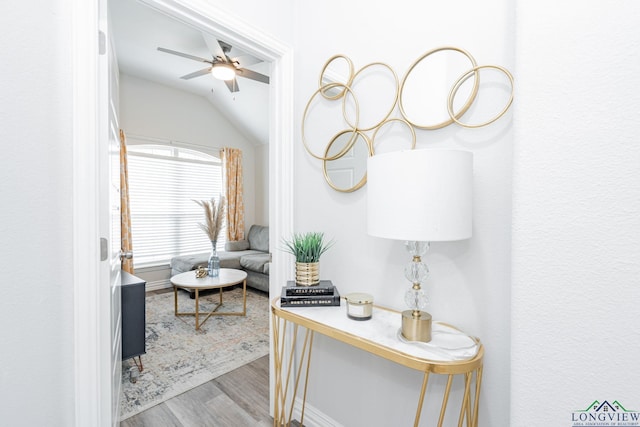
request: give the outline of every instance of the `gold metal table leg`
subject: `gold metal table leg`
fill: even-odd
[[[219,288],[219,303],[211,302],[216,305],[211,311],[207,311],[201,314],[206,315],[202,321],[200,321],[199,292],[199,288],[193,288],[195,295],[195,310],[192,312],[178,312],[178,287],[174,285],[174,312],[175,316],[195,316],[195,329],[200,331],[200,327],[213,315],[222,316],[246,316],[246,302],[247,298],[246,291],[246,279],[243,282],[243,306],[242,311],[230,312],[218,312],[218,310],[223,304],[223,288]]]
[[[465,387],[459,417],[458,427],[462,427],[463,422],[466,415],[467,421],[467,427],[470,427],[472,422],[471,415],[470,397],[470,393],[472,377],[472,372],[464,373]]]
[[[177,290],[177,286],[174,285],[173,287],[174,291],[174,312],[175,316],[178,316],[178,301]]]
[[[309,346],[308,356],[307,363],[304,385],[303,402],[302,406],[300,423],[302,426],[304,422],[304,418],[306,403],[307,389],[310,365],[311,355],[313,344],[314,333],[312,330]]]
[[[247,283],[246,278],[243,282],[243,310],[242,315],[245,316],[246,316],[246,304],[247,298],[246,287]]]
[[[453,381],[454,374],[449,374],[448,377],[447,383],[441,407],[441,410],[438,423],[438,427],[441,427],[443,423],[446,410],[450,393],[452,381]]]
[[[136,361],[136,357],[134,355],[133,359],[134,363],[136,366],[139,372],[141,372],[145,369],[144,368],[141,358],[141,355],[138,356],[138,361]]]
[[[479,403],[481,383],[482,381],[483,368],[481,365],[476,371],[476,382],[475,399],[473,411],[472,427],[477,427],[478,423],[478,419]]]
[[[309,374],[314,332],[305,328],[305,337],[298,360],[296,360],[295,353],[298,335],[298,325],[294,323],[290,348],[285,348],[286,333],[288,322],[273,315],[272,319],[275,381],[274,416],[274,426],[290,426],[293,418],[293,412],[300,383],[304,376],[304,380],[300,423],[304,423],[304,417],[308,387]],[[288,352],[288,361],[285,366],[285,352]],[[287,407],[288,399],[292,403]]]
[[[430,373],[428,371],[424,373],[423,381],[419,398],[417,412],[416,410],[416,415],[414,421],[414,427],[418,427],[422,410],[424,399]]]
[[[195,292],[195,330],[199,330],[200,327],[199,322],[199,291],[196,287]]]

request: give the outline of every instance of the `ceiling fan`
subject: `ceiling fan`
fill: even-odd
[[[253,80],[264,83],[269,83],[269,77],[243,67],[260,62],[262,61],[250,55],[243,55],[235,57],[230,57],[231,45],[206,34],[203,34],[204,39],[212,55],[212,59],[207,59],[192,55],[161,47],[157,48],[159,51],[210,64],[208,67],[180,77],[186,80],[208,74],[212,75],[216,78],[224,81],[226,85],[231,92],[236,92],[240,90],[236,79],[237,76]]]

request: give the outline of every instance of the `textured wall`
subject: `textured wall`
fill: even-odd
[[[5,59],[0,70],[0,134],[4,153],[0,158],[0,193],[3,207],[0,211],[0,263],[3,272],[2,297],[0,301],[0,370],[0,424],[15,426],[68,426],[73,424],[73,312],[72,217],[72,103],[70,11],[67,2],[57,0],[37,5],[3,2],[0,6],[1,48]]]
[[[446,320],[481,338],[486,346],[486,366],[481,403],[481,417],[485,426],[507,426],[509,417],[510,256],[512,121],[509,113],[504,119],[485,129],[463,129],[454,125],[438,131],[417,131],[418,148],[454,148],[472,151],[474,155],[474,195],[473,238],[460,242],[435,243],[425,258],[432,274],[426,288],[431,300],[428,310],[437,319]],[[295,96],[296,123],[300,123],[307,101],[317,88],[318,76],[326,60],[337,53],[349,55],[357,70],[370,62],[381,61],[393,67],[401,78],[415,59],[433,48],[450,45],[465,48],[482,64],[498,64],[513,69],[512,7],[508,1],[431,3],[372,1],[338,2],[328,1],[320,9],[316,3],[298,2],[296,19]],[[404,309],[403,294],[409,286],[402,272],[409,259],[402,242],[370,237],[366,230],[366,186],[358,192],[347,194],[335,192],[323,181],[322,163],[305,152],[296,128],[295,195],[295,228],[300,231],[321,230],[338,242],[321,260],[321,278],[332,280],[342,292],[363,291],[371,293],[378,304]],[[418,372],[403,368],[330,340],[318,338],[314,351],[315,369],[311,373],[314,386],[310,391],[308,402],[343,426],[373,426],[412,425],[422,377]],[[372,122],[371,117],[385,106],[382,95],[373,90],[366,92],[357,85],[363,123]],[[335,116],[317,106],[318,111],[308,123],[310,143],[314,143],[336,123]],[[490,96],[483,92],[471,118],[488,117],[496,112]],[[446,70],[442,76],[444,81],[453,76],[454,70]],[[433,415],[435,408],[428,405],[423,413]],[[443,383],[433,380],[434,391],[442,387]],[[434,425],[424,418],[422,426]],[[440,405],[431,398],[429,405]]]
[[[595,400],[619,401],[629,409],[640,409],[637,384],[640,379],[640,316],[637,311],[640,300],[640,145],[637,138],[640,133],[640,34],[637,30],[640,6],[637,2],[520,2],[517,11],[517,64],[518,98],[515,118],[513,258],[512,339],[512,426],[539,425],[570,425],[572,411],[585,408]]]

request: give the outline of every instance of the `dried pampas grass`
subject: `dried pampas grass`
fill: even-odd
[[[225,198],[221,195],[218,204],[214,198],[207,200],[193,200],[198,204],[204,208],[206,223],[198,223],[198,225],[208,236],[211,241],[217,241],[218,235],[224,223]]]

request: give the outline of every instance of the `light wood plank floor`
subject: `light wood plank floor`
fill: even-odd
[[[129,418],[121,422],[121,427],[273,427],[273,419],[269,415],[269,355],[239,368]]]

